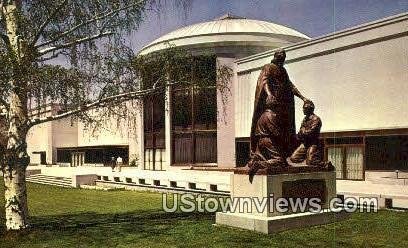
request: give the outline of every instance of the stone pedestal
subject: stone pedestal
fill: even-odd
[[[266,233],[271,233],[285,230],[295,228],[329,223],[345,216],[345,213],[335,213],[329,210],[329,201],[336,196],[336,180],[334,171],[314,171],[311,169],[305,168],[300,172],[293,173],[289,172],[283,172],[272,175],[255,175],[251,183],[249,177],[244,171],[236,171],[231,177],[231,185],[232,189],[231,194],[232,200],[238,201],[237,207],[226,213],[218,212],[216,216],[216,224],[231,226]],[[305,201],[309,203],[305,205],[305,210],[301,209],[300,205],[294,205],[297,201],[301,203]],[[315,210],[317,205],[320,205],[323,211],[316,213],[307,210]],[[287,208],[286,212],[278,211]],[[313,202],[309,202],[313,198]]]

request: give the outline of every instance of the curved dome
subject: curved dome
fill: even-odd
[[[235,45],[230,43],[238,43],[245,44],[250,46],[259,43],[260,46],[273,48],[309,39],[309,37],[293,29],[274,23],[264,21],[248,19],[227,14],[213,21],[200,23],[184,27],[171,32],[155,40],[141,49],[140,54],[147,54],[154,51],[165,49],[169,43],[179,46],[204,46]]]

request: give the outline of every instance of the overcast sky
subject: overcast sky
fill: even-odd
[[[148,12],[145,20],[141,25],[139,29],[132,34],[130,38],[131,46],[137,51],[155,39],[169,32],[181,27],[201,22],[209,21],[228,13],[248,18],[268,21],[284,25],[299,31],[311,37],[315,37],[330,33],[350,27],[408,11],[408,0],[193,0],[190,7],[187,11],[175,8],[170,4],[166,5],[163,11],[159,14],[152,12]],[[167,0],[169,3],[173,0]]]

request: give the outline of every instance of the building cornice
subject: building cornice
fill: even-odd
[[[408,12],[400,14],[360,25],[333,33],[315,38],[307,41],[301,42],[288,46],[284,47],[287,53],[291,53],[293,54],[298,50],[307,48],[343,38],[361,33],[370,31],[395,24],[400,24],[401,22],[408,21]],[[317,50],[308,54],[302,54],[302,56],[288,56],[287,64],[310,57],[314,57],[347,49],[371,43],[379,42],[385,40],[408,35],[408,24],[405,27],[397,31],[393,30],[389,31],[386,35],[372,34],[368,37],[360,40],[348,39],[348,44],[342,45],[332,45],[330,48]],[[255,61],[272,57],[276,49],[242,58],[235,61],[239,66],[245,64]],[[241,73],[259,69],[264,65],[260,65],[256,67],[246,68],[238,71]]]

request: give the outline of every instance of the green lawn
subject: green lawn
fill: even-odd
[[[148,247],[300,247],[408,247],[408,212],[381,211],[377,213],[367,214],[353,214],[350,219],[338,223],[315,227],[288,231],[273,235],[267,235],[225,227],[213,226],[215,219],[214,214],[167,214],[161,211],[161,195],[156,193],[147,193],[127,191],[105,191],[68,189],[32,184],[28,184],[29,204],[33,229],[24,235],[4,234],[4,214],[1,210],[0,247]],[[0,193],[3,194],[3,187],[0,185]],[[4,204],[1,197],[0,204]]]

